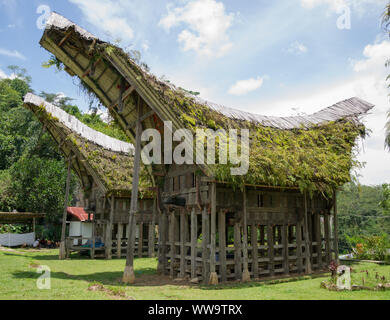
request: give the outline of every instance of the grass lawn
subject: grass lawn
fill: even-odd
[[[135,259],[135,266],[137,281],[135,285],[129,286],[121,285],[119,281],[123,272],[125,260],[94,260],[78,258],[62,261],[58,261],[58,250],[45,250],[35,251],[22,249],[7,251],[3,248],[0,252],[0,299],[20,300],[25,299],[53,300],[60,299],[75,299],[79,300],[88,299],[113,299],[182,300],[292,300],[299,299],[318,300],[360,300],[364,299],[377,300],[390,300],[390,290],[382,292],[376,291],[333,292],[320,288],[320,283],[328,277],[312,279],[303,278],[299,281],[279,283],[275,284],[267,283],[232,284],[213,287],[183,283],[176,283],[167,277],[157,276],[155,272],[157,263],[156,259]],[[362,277],[362,270],[368,270],[373,275],[378,272],[390,280],[390,266],[380,266],[373,264],[356,264],[352,267],[356,271],[353,276],[356,284],[360,285],[359,281]],[[36,286],[36,282],[39,276],[37,269],[38,265],[45,265],[51,268],[51,290],[39,290]],[[87,290],[91,287],[95,290]]]

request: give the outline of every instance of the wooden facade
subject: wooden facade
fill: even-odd
[[[70,172],[73,171],[79,179],[83,194],[81,204],[88,213],[94,215],[93,224],[93,236],[89,239],[79,239],[79,245],[74,245],[74,237],[66,237],[66,256],[70,257],[70,252],[89,250],[92,258],[97,257],[104,257],[109,259],[113,257],[123,258],[125,256],[129,230],[128,221],[131,190],[117,190],[108,188],[102,173],[96,170],[90,159],[85,156],[86,143],[93,145],[94,141],[90,141],[81,135],[75,133],[64,122],[45,111],[49,109],[53,112],[57,108],[36,96],[29,94],[25,98],[25,106],[33,112],[42,123],[44,127],[53,138],[66,158],[68,167],[68,175],[66,193],[66,199],[69,195]],[[136,217],[136,226],[135,255],[141,257],[153,257],[157,250],[157,244],[155,199],[152,195],[138,200],[139,211]],[[133,162],[133,156],[121,154],[105,149],[108,158],[119,156],[121,161]],[[95,247],[96,239],[102,239],[104,247]],[[65,229],[67,207],[68,201],[66,200],[63,225]],[[82,246],[82,240],[90,240],[91,247]],[[131,171],[126,174],[131,183]],[[76,119],[72,119],[79,126],[83,125]],[[104,147],[95,145],[96,150]],[[97,161],[107,161],[103,158]]]
[[[320,272],[326,269],[332,259],[338,259],[337,236],[337,209],[335,205],[336,191],[331,199],[317,193],[310,195],[301,192],[296,188],[284,188],[265,186],[259,180],[257,186],[246,185],[242,191],[217,179],[208,165],[165,165],[157,164],[148,167],[154,178],[159,179],[156,206],[158,229],[158,271],[174,278],[186,278],[215,284],[221,281],[259,279]],[[57,13],[53,13],[49,19],[40,44],[64,64],[65,71],[73,77],[77,76],[96,96],[136,146],[136,164],[140,161],[140,150],[146,143],[141,141],[140,134],[144,129],[155,129],[164,136],[182,128],[193,130],[208,111],[226,120],[226,124],[250,122],[254,126],[272,128],[278,130],[301,130],[344,119],[349,119],[358,123],[359,118],[374,106],[357,98],[346,100],[309,116],[286,117],[282,118],[261,116],[202,101],[192,96],[183,98],[184,93],[171,84],[160,80],[140,67],[126,55],[122,49],[104,42]],[[134,245],[130,241],[123,281],[128,284],[134,282],[134,270],[133,265]],[[213,119],[203,119],[201,124],[206,127],[213,125]],[[193,114],[184,114],[188,104],[192,104]],[[172,129],[165,129],[164,122],[170,121]],[[140,212],[132,206],[131,211],[136,217]],[[138,175],[140,168],[137,164],[133,170]],[[120,228],[117,233],[120,238],[124,231]],[[137,185],[138,179],[133,179],[133,184]],[[197,113],[202,114],[195,119]]]

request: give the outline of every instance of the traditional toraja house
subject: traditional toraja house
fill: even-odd
[[[343,101],[312,115],[280,118],[256,115],[224,107],[201,100],[187,91],[160,80],[135,63],[123,50],[99,39],[60,15],[53,13],[49,19],[40,44],[52,53],[70,75],[79,77],[83,86],[95,94],[118,122],[135,145],[134,173],[132,193],[135,199],[142,144],[141,133],[143,129],[155,128],[165,137],[184,127],[194,133],[197,128],[250,130],[250,160],[248,174],[236,177],[230,174],[233,164],[199,165],[153,165],[152,170],[162,195],[158,204],[160,214],[159,235],[159,271],[174,277],[197,279],[213,284],[228,280],[287,276],[325,270],[332,259],[338,259],[336,189],[350,180],[350,169],[357,164],[354,147],[357,138],[366,134],[364,126],[359,119],[374,106],[357,98]],[[128,283],[134,283],[132,240],[128,247],[126,267],[123,280]],[[138,211],[133,202],[129,219]],[[172,130],[162,124],[166,121],[172,122]]]
[[[129,231],[128,219],[133,173],[133,158],[134,148],[131,144],[112,138],[90,128],[61,109],[45,101],[40,97],[29,93],[25,97],[24,103],[37,117],[56,142],[67,160],[68,164],[68,175],[66,193],[66,206],[64,212],[63,228],[65,228],[66,217],[70,210],[67,206],[69,193],[70,170],[73,169],[79,179],[84,195],[84,207],[89,216],[85,224],[91,223],[91,237],[87,239],[79,239],[78,244],[74,240],[79,237],[69,236],[66,249],[67,255],[72,251],[91,250],[91,257],[102,256],[110,259],[113,255],[122,258],[126,253],[126,248]],[[136,256],[153,256],[155,249],[155,221],[156,213],[155,208],[154,193],[151,189],[152,184],[147,172],[143,170],[140,181],[139,208],[136,218],[137,237],[134,248]],[[95,246],[95,239],[102,239],[104,246]],[[90,240],[90,247],[85,246],[86,240]],[[65,229],[63,229],[63,241],[65,241]],[[97,218],[90,220],[91,215]]]

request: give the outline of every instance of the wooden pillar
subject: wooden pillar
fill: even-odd
[[[227,275],[226,254],[226,217],[225,213],[221,210],[219,212],[219,220],[218,224],[219,236],[219,255],[220,269],[221,281],[226,283],[227,279]]]
[[[71,174],[71,170],[72,152],[70,152],[68,159],[67,177],[66,182],[66,186],[64,202],[64,208],[62,220],[61,239],[59,257],[60,261],[61,260],[66,258],[66,241],[65,243],[66,235],[66,229],[67,209],[69,200],[70,184]]]
[[[274,258],[274,229],[273,225],[269,224],[268,223],[267,230],[267,241],[268,249],[269,265],[270,277],[274,276],[275,263]]]
[[[108,223],[106,229],[106,236],[105,253],[106,259],[111,259],[112,257],[112,238],[113,224],[115,208],[115,197],[113,196],[111,196],[111,200],[110,213]],[[103,200],[106,201],[106,200],[107,199]]]
[[[205,206],[202,211],[202,261],[203,259],[202,274],[204,284],[208,283],[209,277],[209,261],[210,257],[209,253],[209,249],[208,249],[210,237],[209,234],[210,232],[209,217],[206,206]]]
[[[120,259],[122,255],[121,254],[122,250],[122,246],[123,230],[123,225],[122,223],[118,223],[117,241],[117,258]],[[129,239],[128,240],[129,242]]]
[[[319,213],[317,212],[316,212],[314,217],[315,223],[316,233],[317,251],[316,249],[317,255],[317,265],[318,270],[322,270],[323,266],[322,265],[322,244],[321,225],[321,217]]]
[[[138,247],[138,257],[141,258],[143,257],[143,229],[144,225],[143,222],[140,222],[139,225],[139,230]]]
[[[170,277],[173,278],[174,276],[174,272],[175,252],[175,212],[173,212],[175,211],[171,212],[169,222],[169,239],[170,249],[169,253],[170,259]]]
[[[247,214],[248,216],[247,207],[247,192],[246,187],[244,187],[243,194],[243,247],[243,267],[242,282],[246,282],[250,281],[250,276],[248,262],[248,235]]]
[[[134,244],[132,240],[135,235],[133,235],[135,223],[135,215],[138,209],[138,190],[139,184],[141,149],[141,141],[142,127],[140,117],[141,119],[141,99],[138,95],[137,108],[137,116],[138,118],[136,126],[136,136],[134,163],[133,167],[132,188],[129,219],[130,235],[128,242],[126,256],[126,265],[123,276],[123,282],[127,284],[131,284],[135,282],[134,265]]]
[[[216,183],[212,183],[208,186],[210,186],[210,193],[211,215],[211,219],[210,228],[211,226],[210,235],[210,275],[209,284],[212,285],[217,285],[218,283],[218,277],[216,271]]]
[[[92,226],[92,242],[91,255],[91,259],[95,259],[95,251],[96,235],[96,229],[95,231],[96,227],[95,220],[91,222]]]
[[[241,236],[240,223],[236,222],[234,226],[234,245],[235,251],[234,249],[235,269],[235,276],[236,280],[241,280],[242,278],[242,254],[241,243],[242,245]]]
[[[256,224],[254,222],[251,227],[251,235],[252,255],[252,270],[253,276],[255,279],[259,278],[258,256],[258,229]]]
[[[149,238],[148,249],[148,257],[151,258],[155,256],[155,228],[156,224],[157,208],[157,198],[156,196],[153,202],[153,206],[152,221],[150,225],[149,226],[149,235],[148,240]]]
[[[282,235],[283,252],[284,264],[283,262],[284,268],[284,274],[288,275],[289,273],[289,250],[288,231],[288,227],[287,225],[283,225],[282,228],[282,232],[281,237]]]
[[[339,256],[338,237],[338,219],[337,200],[337,190],[334,190],[334,211],[333,224],[334,222],[333,231],[333,238],[334,244],[333,246],[335,254],[335,260],[338,264],[339,262]]]
[[[305,191],[304,196],[304,228],[305,248],[305,263],[306,273],[310,274],[312,273],[311,262],[310,245],[309,241],[310,241],[309,237],[308,214],[307,197],[307,193]]]
[[[197,252],[197,218],[195,208],[192,208],[191,215],[191,279],[195,279],[197,276],[196,268],[197,262],[196,264]]]
[[[328,267],[331,261],[331,252],[330,247],[331,243],[330,230],[330,224],[329,213],[325,213],[324,217],[324,221],[325,239],[325,250],[326,262]]]
[[[166,238],[167,232],[167,216],[165,212],[161,212],[163,213],[160,215],[159,230],[159,248],[158,263],[158,267],[157,269],[159,274],[166,274],[167,266],[167,236]]]
[[[298,273],[301,274],[303,273],[303,262],[302,243],[302,225],[301,221],[299,221],[297,222],[296,231],[296,235],[297,253],[297,265]]]
[[[184,279],[186,275],[185,269],[186,265],[186,225],[185,220],[187,219],[186,212],[185,210],[181,210],[180,217],[180,278]]]

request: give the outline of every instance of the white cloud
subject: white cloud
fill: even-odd
[[[331,11],[339,13],[347,6],[363,14],[365,10],[366,10],[374,5],[382,6],[380,7],[384,8],[387,3],[387,0],[301,0],[301,4],[303,8],[311,9],[317,6],[322,5],[327,5]]]
[[[229,94],[239,96],[247,94],[261,88],[264,82],[264,77],[258,77],[256,78],[249,78],[251,79],[237,81],[229,90]]]
[[[227,33],[233,22],[234,18],[234,14],[225,12],[224,4],[215,0],[196,0],[188,2],[184,7],[174,7],[172,4],[168,6],[168,14],[161,18],[159,25],[167,31],[174,27],[184,24],[187,27],[178,34],[178,40],[183,46],[184,51],[194,50],[200,55],[221,57],[232,48],[232,44]]]
[[[303,44],[297,41],[294,41],[287,50],[288,52],[292,54],[299,55],[304,54],[308,52],[308,48]]]
[[[21,59],[22,60],[26,60],[26,57],[22,54],[16,50],[13,50],[13,51],[1,48],[0,49],[0,55],[7,56],[13,58]]]
[[[115,40],[125,41],[126,43],[134,37],[134,33],[133,29],[130,25],[126,16],[129,12],[125,9],[126,7],[122,0],[118,2],[113,0],[97,0],[93,1],[85,0],[68,0],[72,3],[76,5],[80,8],[88,22],[100,30],[104,32],[110,37]]]
[[[2,70],[0,68],[0,79],[8,78],[7,74]]]
[[[340,101],[356,96],[369,102],[376,106],[367,117],[362,118],[368,129],[372,130],[370,137],[365,140],[361,151],[358,158],[361,162],[366,162],[366,167],[358,171],[362,176],[359,180],[365,184],[380,184],[386,182],[390,182],[390,172],[387,167],[390,162],[390,152],[385,151],[384,147],[385,135],[385,125],[387,118],[387,113],[390,107],[389,100],[389,89],[387,88],[386,77],[390,73],[390,69],[385,67],[385,63],[390,54],[390,41],[384,40],[366,46],[363,51],[363,57],[359,60],[354,61],[351,66],[353,73],[351,77],[330,83],[324,85],[316,88],[308,87],[290,97],[286,97],[282,100],[273,100],[263,103],[264,106],[269,105],[273,107],[271,109],[259,111],[259,105],[254,105],[247,110],[249,111],[271,115],[279,115],[286,116],[291,114],[292,108],[298,108],[300,112],[310,114]]]

